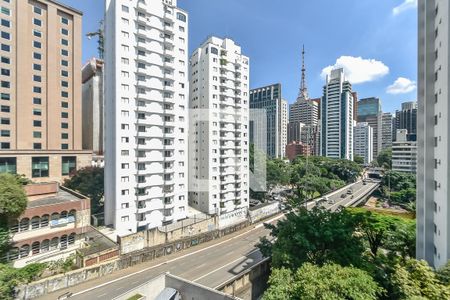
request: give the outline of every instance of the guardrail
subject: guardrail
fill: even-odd
[[[356,206],[358,205],[374,192],[380,185],[380,183],[375,184],[373,187],[363,194],[358,197],[353,200],[355,201],[351,201],[345,205],[343,206],[347,207],[352,206]]]

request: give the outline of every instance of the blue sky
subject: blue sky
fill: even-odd
[[[335,65],[342,66],[346,69],[354,90],[358,92],[360,98],[374,96],[382,98],[383,111],[392,112],[400,107],[401,102],[416,100],[415,84],[417,75],[417,0],[316,0],[312,1],[300,0],[178,0],[178,5],[190,13],[190,53],[209,35],[232,38],[241,45],[244,53],[251,58],[251,88],[278,82],[282,84],[284,98],[292,103],[297,96],[300,79],[301,60],[301,45],[305,44],[308,89],[311,97],[321,96],[325,72]],[[96,30],[103,15],[103,0],[59,0],[84,12],[84,33]],[[96,42],[83,39],[83,61],[97,55]]]

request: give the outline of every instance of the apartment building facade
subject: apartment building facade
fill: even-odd
[[[373,160],[373,130],[366,121],[362,123],[357,123],[354,129],[354,154],[364,158],[364,165],[369,165]]]
[[[22,174],[36,182],[45,181],[61,181],[73,171],[91,164],[91,152],[82,150],[81,78],[81,55],[82,13],[72,8],[52,0],[31,0],[29,1],[1,1],[1,40],[0,54],[1,58],[0,117],[1,128],[0,135],[0,172],[8,172]]]
[[[229,212],[247,210],[249,206],[249,89],[249,58],[242,54],[241,49],[233,40],[209,37],[199,48],[195,50],[190,59],[190,117],[189,168],[189,205],[205,213],[221,215]]]
[[[106,132],[105,171],[105,224],[113,225],[119,234],[126,234],[171,223],[187,217],[187,134],[188,122],[187,118],[188,98],[188,14],[177,7],[176,0],[139,1],[135,0],[106,0],[105,5],[105,93]]]
[[[424,259],[432,266],[436,268],[444,266],[450,258],[450,173],[450,144],[449,140],[450,120],[450,99],[449,90],[450,82],[449,69],[450,3],[445,0],[418,0],[418,16],[418,109],[417,128],[418,146],[417,169],[417,189],[416,212],[417,224],[416,255],[418,259]]]
[[[287,101],[282,99],[282,91],[281,84],[275,84],[250,90],[250,109],[265,110],[267,117],[264,127],[254,122],[258,120],[250,120],[250,143],[254,143],[260,140],[254,137],[259,136],[266,133],[265,146],[266,149],[261,149],[265,145],[257,145],[258,148],[266,151],[267,156],[271,158],[281,158],[285,156],[285,149],[287,141]],[[264,132],[255,132],[257,131],[266,131]]]
[[[357,106],[358,111],[357,114],[357,122],[367,122],[373,130],[373,156],[377,157],[379,152],[382,147],[382,113],[381,102],[379,98],[374,97],[359,99]]]
[[[392,144],[392,169],[393,171],[409,173],[416,174],[417,168],[417,143],[415,134],[410,135],[406,129],[398,129],[396,132],[396,140]]]
[[[331,71],[331,74],[327,76],[326,83],[323,89],[323,96],[321,100],[321,126],[320,145],[321,155],[332,158],[353,160],[353,132],[354,120],[352,86],[345,78],[344,70],[340,68]]]

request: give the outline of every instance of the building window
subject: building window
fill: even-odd
[[[68,87],[69,85],[68,81],[61,81],[61,86],[64,87]]]
[[[36,6],[35,5],[33,9],[34,13],[35,13],[39,15],[43,14],[42,13],[42,12],[41,8],[40,8]]]
[[[33,149],[36,150],[41,150],[42,148],[42,144],[40,143],[33,143]]]
[[[11,133],[10,135],[10,130],[0,130],[0,137],[10,137]]]
[[[10,125],[10,119],[8,118],[1,118],[0,120],[0,124],[5,125]]]
[[[10,173],[15,174],[16,172],[16,167],[17,165],[16,160],[17,160],[16,158],[8,157],[0,157],[0,173]]]
[[[42,127],[42,122],[38,120],[34,120],[33,122],[33,126],[36,127]]]
[[[49,157],[32,157],[32,176],[33,178],[42,177],[48,177],[49,175]]]
[[[34,131],[33,134],[33,138],[41,138],[42,137],[42,133],[39,131]]]
[[[41,116],[42,114],[42,113],[41,109],[33,109],[33,115],[37,116]]]
[[[61,44],[65,46],[68,46],[69,43],[67,39],[61,39]]]
[[[34,25],[38,26],[42,26],[42,21],[38,19],[34,18],[33,22],[34,24]]]
[[[40,49],[41,47],[41,43],[37,41],[33,41],[33,46],[36,48]]]
[[[186,15],[183,14],[179,12],[177,12],[177,19],[183,22],[186,22]]]
[[[63,35],[67,35],[66,36],[70,33],[69,32],[67,29],[63,28],[61,30],[61,34]]]
[[[6,76],[10,76],[10,71],[11,70],[2,68],[1,71],[1,75]]]
[[[68,25],[69,21],[68,18],[62,17],[61,18],[61,23],[67,25]]]
[[[10,40],[10,33],[2,31],[1,34],[1,38],[8,40]]]
[[[9,113],[10,111],[10,106],[5,105],[1,105],[0,107],[0,111],[5,113]]]
[[[61,97],[66,98],[68,98],[69,95],[68,92],[64,91],[61,92]]]
[[[68,133],[62,133],[61,135],[61,139],[68,139]]]
[[[68,112],[61,112],[61,118],[68,118],[69,116],[68,117]]]
[[[64,56],[68,56],[69,55],[68,50],[64,49],[61,49],[61,55]]]
[[[1,19],[1,26],[8,28],[10,28],[10,22],[9,20]]]
[[[33,54],[33,58],[39,60],[41,60],[42,56],[40,53],[34,52]]]
[[[61,128],[66,129],[68,129],[68,123],[63,122],[62,124],[61,122]]]
[[[66,77],[68,77],[68,71],[64,70],[61,70],[61,76]]]
[[[41,87],[35,87],[37,86],[33,87],[33,92],[36,93],[41,93],[42,91]]]
[[[1,13],[6,15],[10,16],[10,10],[9,9],[5,7],[1,7]]]
[[[10,58],[2,56],[1,58],[1,62],[5,64],[10,64]]]
[[[69,106],[68,102],[64,102],[64,100],[61,104],[62,108],[68,108]]]
[[[61,144],[61,149],[64,150],[68,150],[69,149],[69,145],[67,144]]]
[[[10,94],[5,93],[1,93],[1,100],[4,100],[9,101],[10,99]]]
[[[36,37],[42,37],[42,32],[38,30],[34,29],[36,30],[33,30],[33,35]]]
[[[37,75],[33,75],[33,81],[37,82],[41,82],[42,80],[41,76]]]
[[[33,104],[38,105],[40,105],[42,103],[41,98],[34,97],[33,100]]]
[[[1,81],[1,87],[4,88],[10,88],[10,82],[6,81]]]
[[[41,71],[41,65],[39,64],[33,64],[33,69],[37,71]]]
[[[66,66],[67,68],[68,64],[68,61],[66,60],[61,60],[61,64],[62,66]]]
[[[0,143],[0,149],[10,149],[10,143],[8,142],[4,142]]]
[[[74,171],[76,170],[76,157],[70,156],[66,156],[68,157],[63,156],[62,159],[62,175],[65,176],[66,176],[70,174]]]
[[[129,11],[129,7],[124,5],[122,5],[121,9],[122,7],[122,12],[124,12],[128,13]]]
[[[6,52],[10,52],[10,46],[5,44],[1,44],[1,50]]]

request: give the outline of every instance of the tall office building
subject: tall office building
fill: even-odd
[[[417,134],[417,102],[406,102],[401,104],[401,110],[396,111],[395,122],[394,135],[398,129],[406,129],[408,132],[408,134]]]
[[[163,225],[185,218],[187,214],[187,183],[188,73],[188,14],[176,6],[176,0],[137,1],[106,0],[105,34],[105,103],[106,121],[105,182],[105,224],[111,224],[122,234]]]
[[[365,98],[358,101],[358,105],[357,122],[366,122],[372,127],[373,131],[373,153],[375,159],[379,152],[382,147],[382,139],[381,141],[382,134],[382,117],[381,102],[379,98],[373,97]]]
[[[381,150],[383,150],[392,147],[393,135],[393,115],[390,113],[383,113],[381,117]]]
[[[97,155],[103,155],[104,149],[104,109],[103,86],[103,60],[92,58],[89,62],[84,65],[82,69],[82,106],[83,124],[82,128],[83,144],[83,149],[91,150]]]
[[[449,132],[450,128],[449,109],[450,98],[449,93],[449,65],[450,5],[449,1],[443,0],[418,0],[419,18],[418,27],[418,118],[417,125],[418,146],[417,169],[417,198],[416,202],[417,220],[417,259],[424,259],[437,269],[447,263],[450,258],[450,171]]]
[[[267,119],[265,128],[254,123],[258,120],[250,120],[250,143],[255,143],[255,135],[262,134],[265,133],[255,133],[254,130],[265,130],[266,137],[266,149],[261,149],[262,145],[256,145],[262,150],[266,150],[267,157],[276,158],[281,158],[285,156],[285,149],[287,141],[287,104],[286,100],[283,100],[281,94],[282,91],[280,83],[251,90],[250,91],[250,109],[258,109],[265,110],[267,115]]]
[[[417,143],[415,134],[409,135],[407,129],[398,129],[396,132],[396,140],[392,144],[392,169],[393,171],[409,173],[416,174],[417,166]]]
[[[190,59],[190,108],[189,175],[189,204],[195,208],[208,214],[222,214],[237,210],[246,210],[249,206],[249,139],[248,135],[249,113],[249,58],[243,55],[240,47],[233,40],[209,37],[199,48],[195,50]]]
[[[321,127],[320,144],[321,155],[332,158],[353,160],[353,103],[352,88],[350,82],[345,79],[344,70],[340,68],[331,71],[331,74],[327,76],[326,83],[323,89],[323,96],[321,102],[321,116],[320,118],[322,123]]]
[[[306,125],[300,122],[289,122],[287,128],[287,143],[289,144],[295,142],[301,142],[305,138],[301,135],[305,135],[305,129]]]
[[[74,170],[91,164],[91,152],[82,150],[81,80],[81,33],[82,13],[65,5],[49,0],[36,0],[34,1],[2,1],[1,6],[1,70],[0,153],[0,172],[8,172],[22,174],[36,182],[45,181],[62,181]]]
[[[354,154],[364,158],[364,165],[369,165],[373,160],[373,129],[368,125],[370,124],[366,123],[357,123],[354,129]]]

